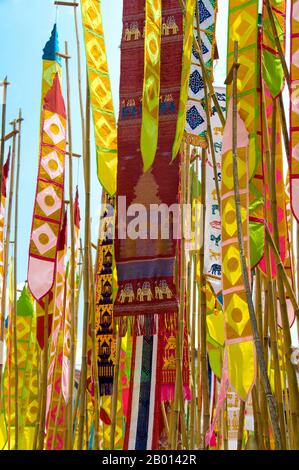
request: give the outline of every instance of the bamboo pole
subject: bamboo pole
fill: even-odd
[[[68,394],[69,398],[66,409],[68,434],[67,441],[67,449],[71,450],[73,437],[71,432],[72,426],[73,396],[74,377],[75,357],[75,278],[75,239],[74,216],[73,189],[73,168],[72,157],[73,153],[72,140],[71,106],[70,85],[69,61],[70,57],[68,51],[68,44],[66,40],[65,45],[65,55],[64,55],[66,70],[67,104],[68,145],[69,155],[69,187],[70,221],[71,244],[70,249],[70,274],[69,272],[70,280],[70,305],[71,327],[71,338],[69,380],[69,389]]]
[[[240,198],[238,174],[237,147],[237,117],[238,113],[237,108],[237,74],[238,52],[238,42],[234,41],[234,56],[233,79],[233,150],[233,171],[234,187],[236,211],[236,215],[238,238],[240,250],[240,257],[243,277],[248,307],[253,333],[253,337],[259,365],[270,413],[273,430],[276,449],[278,450],[282,448],[281,435],[279,427],[275,400],[272,393],[266,367],[265,360],[258,331],[257,322],[253,303],[249,278],[244,250],[244,242],[242,230],[242,224]]]
[[[287,309],[286,300],[283,282],[283,274],[281,269],[281,265],[277,262],[276,266],[277,270],[277,282],[279,297],[281,316],[285,342],[285,348],[288,382],[290,393],[290,398],[291,412],[293,427],[295,430],[297,427],[297,420],[299,417],[299,396],[296,375],[295,371],[290,361],[291,347],[291,337]],[[274,175],[272,175],[272,179],[270,179],[271,213],[275,244],[279,248],[279,235],[277,215],[276,189]],[[270,157],[271,153],[267,125],[267,120],[265,104],[265,91],[263,81],[262,84],[263,119],[266,131],[265,130],[266,149],[265,153],[267,165],[271,172],[271,160],[273,161],[272,165],[275,170],[275,154],[271,159]],[[299,448],[299,434],[296,435],[296,447]],[[275,141],[272,138],[272,145],[275,145]]]
[[[6,306],[7,284],[7,278],[9,255],[11,228],[12,209],[13,201],[14,184],[15,174],[16,136],[15,132],[13,136],[12,146],[11,163],[10,180],[10,184],[8,201],[7,220],[5,241],[4,245],[3,264],[3,276],[2,287],[1,312],[2,312],[0,328],[0,347],[3,348],[4,346],[4,327]],[[3,365],[0,360],[0,391],[2,390],[3,370]],[[13,127],[16,131],[16,121],[13,121]],[[2,356],[2,350],[0,356]],[[1,186],[0,191],[1,193]]]
[[[18,450],[19,434],[19,410],[18,377],[18,371],[17,328],[17,270],[18,266],[17,262],[18,246],[18,221],[19,199],[19,188],[20,166],[21,144],[21,129],[22,115],[21,110],[19,110],[18,127],[18,139],[17,162],[16,180],[15,197],[14,231],[14,297],[13,301],[14,305],[14,332],[13,336],[14,344],[14,352],[15,386],[15,449]]]
[[[201,335],[200,352],[201,374],[201,378],[203,401],[203,441],[202,446],[205,447],[205,436],[208,430],[210,418],[209,407],[208,375],[207,358],[207,350],[206,339],[207,333],[206,318],[207,314],[206,309],[206,279],[204,273],[204,266],[205,244],[204,240],[206,212],[206,152],[203,148],[202,152],[201,171],[201,201],[202,206],[201,238],[202,236],[199,256],[200,258],[200,280],[201,284],[200,295],[200,323]]]
[[[83,278],[84,290],[84,310],[82,350],[82,361],[80,379],[82,381],[81,385],[80,408],[80,416],[78,436],[78,448],[79,450],[83,449],[83,437],[85,413],[85,394],[87,375],[87,344],[88,326],[90,311],[90,297],[89,299],[90,277],[89,261],[90,259],[89,253],[90,247],[90,205],[90,98],[88,82],[87,80],[86,107],[86,123],[85,150],[86,154],[85,158],[86,172],[85,199],[85,224],[84,247],[84,274]]]
[[[40,401],[40,409],[41,407],[40,422],[38,440],[38,450],[43,450],[44,446],[45,431],[46,417],[46,405],[47,383],[48,361],[48,321],[49,299],[49,294],[45,295],[44,318],[44,347],[42,353],[42,371],[41,378]]]
[[[38,392],[39,402],[40,404],[41,392],[41,381],[42,377],[41,370],[41,363],[42,363],[41,359],[42,353],[39,349],[39,346],[36,340],[36,349],[37,365],[38,385]],[[33,442],[32,450],[37,450],[40,424],[41,408],[39,405],[37,411],[37,416],[35,428],[35,432]]]

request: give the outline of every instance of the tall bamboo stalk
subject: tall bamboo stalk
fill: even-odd
[[[13,301],[14,307],[14,332],[13,336],[14,346],[14,355],[15,389],[15,449],[18,450],[19,434],[19,409],[18,376],[18,354],[17,345],[18,347],[17,338],[17,281],[18,275],[17,271],[18,265],[17,266],[18,244],[18,221],[19,199],[19,189],[20,167],[21,143],[21,131],[22,115],[21,110],[19,110],[18,127],[18,139],[17,162],[16,180],[15,197],[14,231],[14,297]]]
[[[237,228],[240,253],[240,258],[245,289],[250,319],[253,332],[253,336],[259,365],[270,413],[274,435],[275,445],[278,450],[282,448],[281,435],[279,427],[275,400],[272,393],[267,371],[262,347],[258,331],[258,327],[252,298],[251,290],[244,249],[244,242],[242,228],[241,208],[240,197],[238,174],[237,147],[237,118],[238,114],[237,107],[237,93],[238,49],[238,42],[234,41],[234,56],[233,79],[233,127],[232,131],[233,163],[233,172]]]
[[[84,291],[84,314],[82,338],[82,359],[80,379],[81,383],[80,408],[80,416],[78,436],[78,448],[79,450],[83,449],[83,442],[84,438],[83,433],[84,429],[85,409],[85,402],[86,394],[85,394],[87,375],[87,346],[88,324],[90,312],[90,300],[89,296],[90,290],[90,273],[89,262],[90,258],[89,254],[90,246],[90,96],[88,83],[87,79],[86,108],[86,121],[85,152],[86,152],[85,159],[86,180],[85,189],[85,223],[84,246],[84,273],[83,277]]]

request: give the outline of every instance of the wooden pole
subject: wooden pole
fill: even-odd
[[[18,265],[17,266],[18,243],[18,220],[19,198],[19,188],[20,166],[21,144],[21,129],[22,117],[21,110],[19,110],[18,127],[18,139],[17,162],[16,180],[15,199],[14,229],[14,301],[13,299],[14,307],[14,332],[13,336],[14,344],[14,358],[15,380],[15,449],[18,450],[19,434],[19,415],[18,372],[18,354],[17,345],[18,347],[17,338],[17,281],[18,275],[17,271]],[[15,130],[15,124],[14,127]]]
[[[255,347],[266,396],[268,403],[273,430],[276,449],[279,450],[282,448],[281,435],[279,427],[275,400],[272,393],[260,339],[258,332],[258,328],[252,297],[251,290],[244,249],[244,242],[242,230],[242,223],[240,197],[238,174],[237,147],[237,118],[238,114],[237,107],[237,74],[238,52],[238,42],[234,41],[234,56],[233,79],[233,165],[233,170],[234,186],[236,210],[236,217],[238,237],[240,252],[240,256],[242,271],[248,306],[249,314],[251,322]]]
[[[69,61],[70,57],[68,51],[68,44],[66,40],[65,45],[65,53],[64,57],[65,61],[66,71],[67,101],[67,114],[68,136],[69,162],[69,195],[70,217],[70,231],[71,235],[70,258],[70,305],[71,327],[71,340],[69,378],[69,389],[68,394],[69,398],[66,409],[68,435],[67,440],[67,449],[71,450],[73,438],[71,430],[72,428],[73,400],[74,375],[75,359],[75,335],[76,337],[75,328],[75,238],[74,215],[73,190],[73,169],[72,156],[73,152],[72,143],[71,107],[70,84]]]
[[[78,436],[78,448],[79,450],[83,449],[83,437],[85,413],[85,394],[87,375],[87,346],[88,324],[90,312],[90,300],[89,296],[90,290],[90,273],[89,262],[90,258],[89,254],[90,246],[90,171],[90,98],[88,82],[87,80],[86,107],[86,125],[85,148],[86,155],[85,156],[86,174],[85,197],[85,224],[84,247],[84,277],[83,281],[84,287],[84,312],[82,346],[82,360],[80,380],[82,380],[81,386],[80,407],[80,416]]]

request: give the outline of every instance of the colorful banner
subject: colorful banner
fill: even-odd
[[[16,325],[17,331],[18,385],[18,401],[19,437],[18,448],[21,450],[30,450],[30,435],[25,428],[26,424],[26,415],[29,402],[29,385],[32,368],[32,355],[30,351],[35,344],[35,339],[32,331],[34,320],[34,311],[31,297],[26,287],[24,287],[17,302],[17,312]],[[12,333],[13,328],[14,316],[13,308],[11,308],[8,323],[7,341],[8,355],[6,365],[4,372],[3,393],[3,406],[2,410],[1,421],[5,423],[5,432],[0,434],[0,448],[4,447],[14,449],[15,443],[15,370],[14,349]],[[12,284],[10,290],[10,305],[12,306]]]
[[[191,66],[189,76],[189,89],[186,115],[185,134],[186,141],[193,145],[207,148],[208,144],[207,139],[207,124],[205,99],[203,78],[203,74],[199,59],[199,55],[193,44],[192,46]],[[197,30],[197,20],[195,16],[194,21],[194,28],[195,36],[201,46],[202,57],[208,77],[213,81],[213,62],[216,43],[215,32],[218,7],[218,0],[198,0],[198,4],[200,28],[199,33]],[[212,116],[216,110],[212,106]],[[224,106],[222,111],[226,112]]]
[[[93,115],[97,162],[97,170],[98,178],[105,191],[111,195],[115,195],[116,189],[117,155],[117,132],[109,74],[103,28],[101,13],[101,5],[100,0],[82,0],[81,2],[86,58],[88,73],[90,95]]]
[[[223,140],[222,169],[222,271],[223,303],[225,322],[226,347],[228,364],[228,379],[230,384],[236,391],[241,399],[245,401],[254,383],[255,377],[255,353],[248,307],[241,266],[240,251],[237,233],[236,211],[234,189],[232,142],[232,101],[230,101]],[[238,113],[237,124],[237,147],[238,175],[242,224],[242,230],[244,242],[245,255],[247,262],[250,258],[248,212],[249,206],[248,171],[248,151],[249,137],[244,123]],[[250,277],[250,267],[248,266],[249,275]]]

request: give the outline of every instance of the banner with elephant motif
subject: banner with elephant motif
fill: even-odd
[[[217,197],[212,155],[210,149],[206,153],[206,209],[205,232],[204,274],[212,287],[216,296],[218,296],[222,289],[221,282],[221,221],[220,208],[218,204]],[[221,188],[221,165],[222,143],[223,130],[218,113],[216,111],[211,114],[211,124],[217,171],[218,184]],[[223,108],[226,109],[226,98],[225,89],[220,87],[215,89],[217,99]]]

